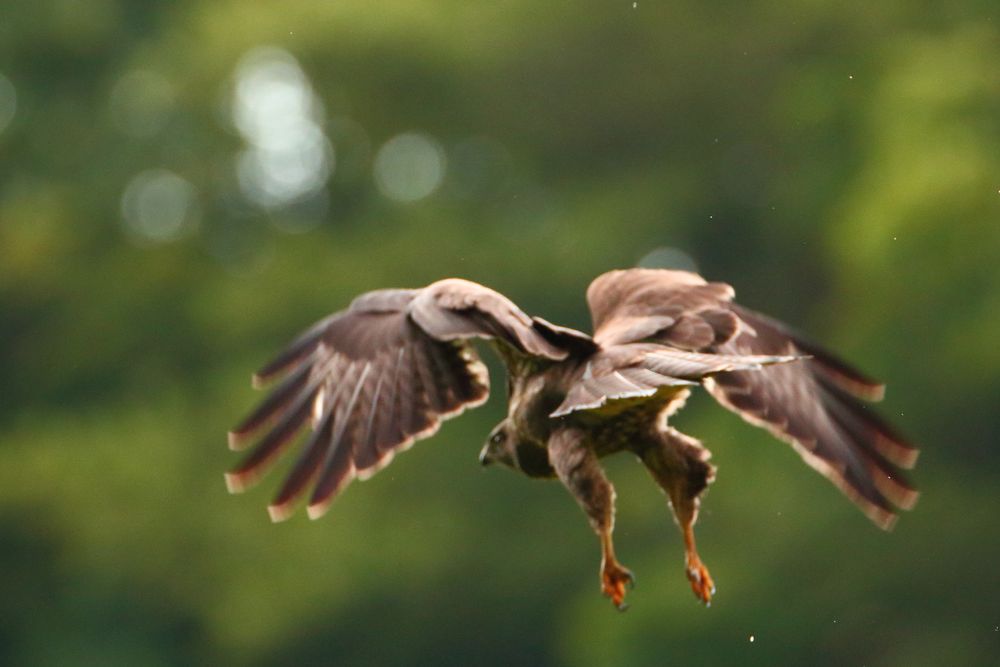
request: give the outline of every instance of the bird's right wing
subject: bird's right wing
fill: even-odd
[[[693,351],[708,358],[810,357],[797,362],[755,369],[734,367],[728,370],[706,372],[703,384],[722,405],[793,446],[807,464],[828,478],[880,527],[890,528],[896,518],[895,507],[911,508],[919,496],[899,468],[912,468],[919,452],[862,402],[881,399],[883,387],[822,348],[803,339],[781,323],[733,303],[734,292],[728,284],[707,282],[699,275],[684,271],[633,269],[605,273],[591,283],[587,295],[595,327],[594,340],[602,346],[659,343],[667,347]],[[612,391],[621,379],[611,375],[605,382]]]
[[[467,340],[474,338],[494,339],[518,356],[558,361],[568,354],[540,332],[539,325],[501,294],[477,284],[459,279],[447,279],[418,290],[380,290],[357,297],[347,309],[329,316],[302,334],[281,354],[254,376],[255,386],[282,377],[266,399],[230,433],[230,447],[241,450],[260,436],[248,457],[226,476],[230,491],[242,491],[259,478],[309,423],[311,432],[298,459],[269,510],[275,521],[288,517],[296,500],[313,486],[307,510],[313,519],[323,514],[336,495],[355,477],[367,478],[389,463],[395,453],[436,432],[441,421],[486,401],[489,391],[488,372]]]
[[[884,529],[891,528],[897,518],[894,506],[910,510],[919,496],[899,468],[912,468],[919,452],[858,399],[876,400],[882,396],[882,386],[859,373],[827,351],[802,339],[775,320],[735,305],[734,310],[748,326],[739,335],[717,348],[724,354],[808,354],[811,358],[802,363],[779,366],[754,373],[739,371],[723,373],[709,379],[704,385],[718,401],[750,423],[764,428],[793,447],[809,465],[828,478],[874,522]]]

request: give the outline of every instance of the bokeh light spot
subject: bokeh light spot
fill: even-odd
[[[391,138],[380,148],[375,158],[374,171],[376,183],[382,194],[391,199],[402,202],[413,202],[428,196],[440,186],[444,176],[446,162],[444,152],[439,143],[427,135],[416,133],[404,133]]]
[[[196,227],[199,221],[200,213],[195,189],[187,180],[168,170],[156,169],[141,172],[132,179],[124,190],[121,201],[122,216],[125,227],[138,241],[160,243],[175,240]]]
[[[683,251],[673,247],[662,246],[654,249],[639,260],[638,266],[642,268],[663,269],[683,270],[687,271],[698,272],[698,268],[696,263],[692,257]]]
[[[330,163],[329,146],[319,129],[314,126],[304,126],[299,128],[303,133],[296,139],[286,144],[269,147],[252,147],[242,152],[237,159],[237,176],[242,190],[247,198],[263,207],[275,207],[289,204],[322,188],[329,175]]]
[[[283,207],[312,197],[324,189],[334,167],[334,150],[320,125],[323,109],[306,76],[293,56],[284,50],[273,47],[261,47],[248,52],[236,67],[231,113],[234,124],[249,146],[236,157],[237,180],[245,197],[259,206],[270,209]]]

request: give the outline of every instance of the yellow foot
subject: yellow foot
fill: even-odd
[[[688,558],[686,573],[695,596],[701,600],[706,606],[710,605],[712,596],[715,592],[715,586],[708,570],[696,555],[694,558]]]
[[[634,589],[635,579],[631,571],[614,561],[604,562],[601,574],[603,594],[611,599],[616,608],[620,611],[624,611],[629,607],[624,601],[627,586]]]

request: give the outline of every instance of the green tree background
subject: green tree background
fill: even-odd
[[[0,663],[14,665],[664,665],[1000,665],[1000,522],[997,518],[1000,426],[1000,15],[996,2],[652,2],[213,1],[41,0],[0,6]],[[639,578],[628,614],[617,614],[598,593],[598,548],[579,511],[562,488],[476,465],[478,446],[503,409],[501,395],[403,456],[372,481],[352,485],[324,519],[271,525],[264,510],[277,475],[244,496],[227,496],[221,473],[236,462],[224,434],[255,400],[248,374],[301,328],[368,288],[421,285],[452,274],[484,282],[547,319],[587,329],[583,290],[599,271],[645,263],[697,267],[709,278],[734,283],[742,302],[792,322],[890,384],[883,411],[924,447],[915,477],[924,497],[890,535],[879,531],[788,449],[698,396],[677,422],[712,448],[719,471],[698,527],[702,551],[720,587],[710,610],[694,602],[682,573],[682,548],[661,497],[640,467],[623,456],[608,463],[619,492],[618,551]]]

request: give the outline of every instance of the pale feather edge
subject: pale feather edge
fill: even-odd
[[[738,415],[749,424],[765,429],[778,439],[791,445],[794,449],[808,465],[832,482],[838,489],[861,509],[863,513],[879,527],[887,531],[892,529],[898,519],[898,514],[879,507],[858,493],[844,478],[843,472],[808,449],[805,444],[777,428],[774,424],[754,416],[732,404],[711,377],[706,377],[703,381],[703,386],[723,405]],[[902,507],[909,510],[916,502],[915,498],[910,507]]]
[[[357,470],[352,463],[348,474],[345,478],[345,483],[355,478],[362,482],[369,479],[390,464],[396,455],[410,449],[417,441],[431,437],[440,429],[442,422],[458,416],[468,410],[484,404],[489,398],[490,390],[488,369],[482,361],[471,355],[468,345],[462,344],[459,349],[466,362],[466,367],[472,375],[474,380],[484,391],[483,397],[460,404],[456,409],[436,415],[428,427],[407,437],[394,447],[383,454],[375,464],[361,471]],[[315,520],[324,515],[336,497],[336,492],[322,503],[307,506],[307,513],[310,519]]]

